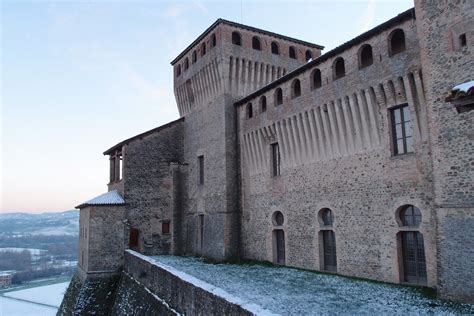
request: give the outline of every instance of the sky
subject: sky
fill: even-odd
[[[108,158],[101,153],[120,141],[179,118],[173,91],[173,74],[170,62],[219,17],[326,46],[323,53],[412,7],[412,0],[374,1],[308,1],[270,0],[204,1],[200,0],[174,1],[13,1],[3,0],[0,4],[1,13],[0,66],[0,188],[1,212],[21,211],[26,212],[64,211],[107,191],[108,173]]]

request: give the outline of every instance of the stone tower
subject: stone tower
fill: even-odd
[[[472,240],[474,240],[474,182],[473,178],[472,145],[474,137],[474,120],[473,111],[458,113],[452,103],[446,100],[449,92],[456,86],[474,79],[473,43],[474,39],[474,2],[469,0],[457,1],[440,1],[418,0],[415,3],[417,27],[420,40],[420,51],[426,94],[427,111],[430,124],[430,132],[433,161],[433,168],[435,199],[435,210],[437,218],[438,290],[442,297],[470,302],[474,301],[474,283],[472,279],[474,256]]]
[[[323,47],[266,31],[220,19],[212,25],[177,57],[171,63],[174,67],[174,90],[180,116],[184,118],[184,160],[189,166],[184,200],[186,200],[181,229],[185,243],[182,251],[186,254],[197,254],[220,260],[230,259],[239,255],[239,186],[236,117],[234,102],[300,66],[308,60],[319,56]],[[253,111],[260,111],[256,105]]]

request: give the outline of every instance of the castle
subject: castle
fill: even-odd
[[[474,153],[473,149],[474,131],[474,1],[416,1],[413,8],[323,54],[322,46],[221,19],[213,24],[173,60],[174,88],[180,119],[123,141],[103,152],[110,157],[109,192],[80,205],[80,241],[78,274],[82,280],[118,273],[124,264],[124,249],[131,248],[143,254],[199,255],[217,260],[248,259],[393,283],[412,284],[435,288],[442,298],[474,303]]]

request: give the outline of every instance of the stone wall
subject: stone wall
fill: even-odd
[[[86,273],[93,274],[115,273],[121,267],[123,262],[124,241],[124,224],[123,226],[125,206],[110,206],[102,205],[100,206],[86,206],[80,210],[80,231],[78,261],[78,269],[82,278],[85,279]]]
[[[179,201],[176,193],[179,188],[181,179],[186,171],[183,165],[183,121],[179,120],[143,137],[131,140],[122,147],[123,159],[124,200],[127,202],[126,213],[127,224],[125,228],[125,243],[128,248],[130,228],[139,229],[139,241],[138,248],[141,252],[149,254],[177,253],[178,249],[174,242],[175,236],[180,234],[179,222],[175,222],[176,213],[185,205]],[[162,233],[163,222],[170,222],[170,233]]]
[[[236,99],[262,86],[304,63],[301,53],[304,49],[310,49],[315,56],[320,54],[319,49],[293,43],[300,52],[297,59],[288,58],[287,51],[290,41],[225,23],[221,23],[211,32],[199,41],[176,62],[174,86],[176,98],[181,115],[186,117],[184,124],[184,160],[189,166],[189,173],[186,185],[186,203],[183,232],[186,242],[184,251],[188,254],[198,254],[220,260],[235,258],[239,253],[239,225],[240,219],[238,193],[238,160],[236,126],[236,118],[233,104]],[[270,53],[270,40],[278,41],[282,53],[278,55]],[[259,36],[262,46],[262,51],[252,49],[251,42],[253,36]],[[199,183],[199,159],[203,155],[204,165],[204,183]],[[235,30],[242,36],[242,46],[232,44],[232,34]],[[216,46],[212,46],[211,37],[216,34]],[[206,44],[206,54],[202,53],[202,44]],[[197,56],[196,63],[191,60],[195,51]],[[178,76],[176,69],[179,65],[182,69]],[[189,67],[184,67],[187,58]]]
[[[474,191],[473,161],[474,153],[474,111],[458,114],[452,105],[445,101],[448,92],[455,86],[473,79],[474,59],[474,2],[466,0],[462,1],[438,1],[416,0],[415,5],[417,16],[417,27],[420,34],[421,58],[424,75],[432,152],[435,198],[438,233],[437,237],[438,251],[438,288],[442,297],[474,303],[474,284],[472,276],[474,269]],[[462,33],[466,35],[467,45],[462,48],[459,37]]]
[[[321,256],[321,231],[329,228],[322,225],[319,211],[324,208],[331,208],[334,218],[332,229],[335,233],[337,254],[337,273],[341,274],[397,283],[401,282],[398,233],[408,229],[401,227],[397,212],[401,206],[410,204],[418,207],[422,213],[422,224],[415,229],[423,234],[427,265],[427,285],[434,288],[437,283],[435,223],[430,157],[417,31],[413,16],[393,24],[297,74],[287,76],[280,84],[261,90],[238,108],[242,182],[242,254],[244,258],[274,261],[273,229],[284,229],[287,265],[323,271]],[[408,103],[414,130],[414,153],[396,156],[393,151],[389,109]],[[388,45],[391,34],[398,29],[404,30],[406,50],[396,55],[391,55]],[[279,143],[281,154],[281,175],[273,177],[270,144]],[[372,46],[373,64],[361,69],[359,59],[360,49],[367,44]],[[345,77],[334,78],[334,62],[342,56],[345,64]],[[272,217],[277,210],[286,217],[283,226],[276,226]],[[280,88],[283,92],[283,103],[278,106],[275,101],[275,91]],[[314,86],[313,75],[317,69],[321,74],[321,86]],[[295,95],[294,88],[296,79],[301,83],[301,96]],[[267,111],[262,111],[260,107],[262,95],[267,99]],[[253,116],[249,118],[248,104],[253,104]]]
[[[156,262],[138,253],[128,250],[125,254],[125,261],[124,272],[130,278],[134,280],[150,292],[170,310],[180,314],[193,315],[252,315],[267,312],[259,306],[250,302],[244,302],[238,298],[232,296],[221,289],[206,283],[186,274],[169,267],[161,266]]]

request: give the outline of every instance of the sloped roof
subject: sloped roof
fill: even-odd
[[[134,140],[142,138],[147,136],[153,133],[158,132],[168,127],[170,127],[177,123],[182,122],[186,119],[182,117],[176,120],[160,126],[150,130],[137,135],[127,139],[115,145],[104,152],[103,154],[106,155],[113,153],[113,151]]]
[[[81,204],[75,207],[79,209],[89,206],[108,206],[121,205],[125,205],[125,202],[121,195],[115,190],[113,190],[106,193],[100,195]]]
[[[234,27],[248,30],[252,32],[258,33],[271,36],[303,45],[319,49],[323,49],[325,47],[320,45],[301,40],[287,36],[275,33],[254,27],[219,18],[209,27],[194,41],[186,48],[172,61],[171,60],[171,65],[173,65],[181,58],[185,55],[199,42],[217,26],[222,23],[222,24],[226,24]]]
[[[474,95],[474,80],[472,80],[458,85],[452,88],[447,98],[446,97],[446,101],[452,101],[460,99],[465,97],[472,96]]]

